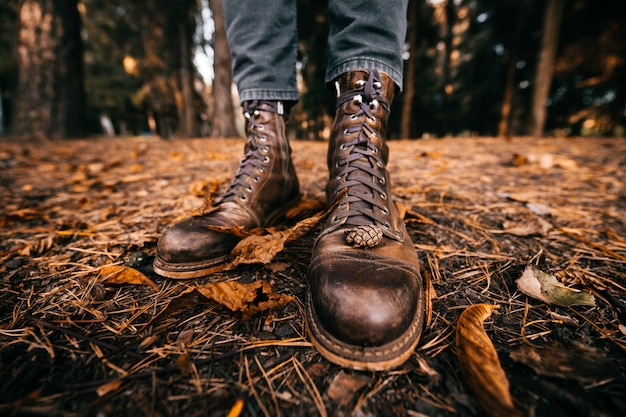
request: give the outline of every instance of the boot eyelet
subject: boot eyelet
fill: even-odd
[[[356,114],[352,114],[350,117],[351,120],[356,120],[358,118]]]
[[[366,82],[365,80],[357,80],[355,84],[357,88],[361,88],[365,86]]]
[[[390,223],[386,222],[383,225],[384,228],[388,229],[392,228],[391,227]]]
[[[249,185],[246,189],[246,191],[251,192],[253,191],[253,188],[250,186]]]
[[[263,159],[264,164],[265,163],[269,163],[270,162],[270,158],[267,156],[266,155]]]
[[[362,95],[358,94],[353,97],[353,101],[357,104],[361,104],[363,101]]]
[[[264,125],[263,124],[259,124],[258,129],[260,130],[264,130]]]
[[[260,173],[265,173],[265,169],[260,167],[258,169]]]
[[[239,198],[242,202],[243,201],[247,200],[247,197],[244,195],[245,196],[239,196]]]
[[[342,175],[337,175],[335,178],[336,181],[341,181],[342,179]]]
[[[387,200],[387,194],[385,193],[381,193],[379,194],[381,198],[381,199],[386,200]]]
[[[258,183],[260,179],[258,178],[260,177],[256,176],[253,178],[253,182]]]
[[[337,223],[339,220],[337,216],[333,216],[333,218],[331,220],[332,223]]]
[[[342,143],[339,147],[340,150],[346,150],[347,148],[346,144],[344,143]]]
[[[373,83],[374,88],[377,89],[382,89],[382,83],[378,81],[377,81]]]
[[[384,166],[384,165],[381,161],[377,161],[376,163],[379,168],[383,168]]]
[[[386,208],[384,208],[381,210],[384,215],[388,215],[389,214],[389,210]]]
[[[379,183],[383,185],[386,184],[386,180],[384,177],[379,179]]]
[[[349,130],[347,129],[345,129],[343,133],[345,135],[349,135]]]
[[[259,139],[264,142],[267,141],[267,136],[263,135],[259,137]]]
[[[370,109],[375,110],[378,108],[379,104],[379,102],[375,99],[369,103],[369,105]]]
[[[368,117],[368,121],[373,124],[374,123],[376,122],[376,118],[374,117]]]

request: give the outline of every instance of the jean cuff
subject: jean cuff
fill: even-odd
[[[402,91],[403,81],[403,76],[402,71],[397,69],[382,61],[372,58],[355,58],[342,61],[327,69],[325,83],[331,83],[339,76],[347,72],[358,70],[377,70],[385,73],[391,77],[399,91]]]
[[[298,91],[289,89],[290,90],[266,89],[246,89],[239,92],[239,97],[241,104],[245,101],[254,100],[266,100],[289,101],[298,101],[299,95]]]

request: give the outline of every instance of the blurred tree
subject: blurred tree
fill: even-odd
[[[565,0],[548,0],[546,4],[542,31],[542,35],[535,74],[532,107],[532,133],[534,137],[538,137],[543,136],[546,119],[547,107],[554,69],[554,65],[558,42],[561,23],[565,2]]]
[[[11,91],[14,86],[17,72],[16,68],[15,51],[15,38],[17,19],[18,0],[4,0],[0,5],[0,135],[6,133],[8,128],[9,116],[11,112]]]
[[[511,136],[510,122],[515,102],[517,64],[520,58],[520,40],[533,0],[521,0],[514,1],[512,7],[515,11],[512,15],[514,18],[513,29],[509,47],[504,54],[504,62],[506,66],[506,78],[504,92],[500,109],[500,120],[498,126],[498,136],[508,138]]]
[[[58,1],[52,0],[21,0],[19,7],[17,53],[18,76],[14,99],[13,117],[11,130],[14,135],[25,137],[65,138],[84,135],[84,120],[85,98],[83,86],[82,45],[80,33],[80,17],[77,7],[77,0]]]
[[[409,138],[411,133],[411,123],[413,111],[413,106],[415,95],[415,89],[416,67],[418,48],[418,35],[419,9],[418,0],[410,0],[408,7],[407,43],[408,55],[405,66],[404,88],[402,112],[400,124],[400,138]]]
[[[226,39],[226,28],[222,0],[209,0],[209,6],[212,12],[214,24],[213,41],[214,72],[213,87],[213,92],[214,108],[212,120],[212,128],[211,135],[217,137],[231,137],[238,136],[235,121],[233,100],[232,99],[232,80],[230,51]]]

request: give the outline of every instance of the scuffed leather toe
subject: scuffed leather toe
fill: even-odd
[[[377,257],[363,251],[331,254],[310,267],[310,286],[312,307],[328,333],[340,341],[350,345],[369,347],[381,346],[397,340],[409,329],[416,314],[421,292],[419,274],[411,265],[391,259]]]
[[[208,224],[210,219],[199,217],[191,217],[176,224],[164,232],[158,242],[157,249],[160,259],[165,262],[175,264],[183,264],[201,262],[210,259],[219,259],[227,256],[239,240],[235,237],[225,233],[213,232],[207,229]]]

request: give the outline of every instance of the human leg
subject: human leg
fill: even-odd
[[[391,184],[387,170],[388,152],[386,137],[388,115],[395,91],[399,89],[398,68],[393,68],[399,61],[387,58],[394,54],[401,55],[401,46],[396,45],[394,52],[387,55],[374,47],[369,54],[369,45],[357,45],[355,38],[349,36],[341,42],[354,44],[354,54],[348,53],[345,60],[333,58],[348,70],[334,79],[337,92],[337,109],[328,150],[328,164],[330,176],[327,188],[327,200],[336,207],[328,217],[316,242],[307,275],[309,293],[306,314],[311,340],[324,357],[340,365],[358,369],[383,370],[398,366],[410,356],[418,342],[423,323],[425,296],[416,252],[396,207],[391,200]],[[358,17],[343,16],[339,21],[354,27],[369,27],[373,22],[354,22]],[[330,33],[339,36],[344,28],[337,28]],[[337,0],[335,9],[348,6]],[[385,70],[396,73],[395,79],[387,74]],[[361,69],[350,67],[357,64],[366,67]]]
[[[330,27],[328,43],[328,51],[329,59],[326,74],[326,81],[330,83],[342,74],[355,70],[365,70],[374,69],[387,74],[394,80],[396,87],[401,88],[403,83],[402,54],[406,36],[408,0],[393,0],[389,1],[369,0],[329,0],[329,19]]]
[[[233,74],[239,88],[245,117],[247,138],[243,157],[227,189],[215,201],[212,208],[205,214],[188,218],[167,229],[157,243],[157,254],[153,265],[156,272],[166,277],[183,279],[204,276],[216,265],[226,260],[239,239],[223,230],[232,227],[256,228],[270,225],[293,203],[300,198],[299,185],[291,158],[291,150],[285,134],[285,119],[289,104],[297,99],[297,89],[295,83],[295,8],[293,1],[255,1],[224,2],[227,21],[227,34],[233,56]]]
[[[296,78],[297,42],[296,0],[244,0],[242,1],[225,1],[224,6],[227,28],[227,37],[232,58],[233,78],[238,88],[240,101],[255,100],[269,100],[296,101],[298,97]]]

